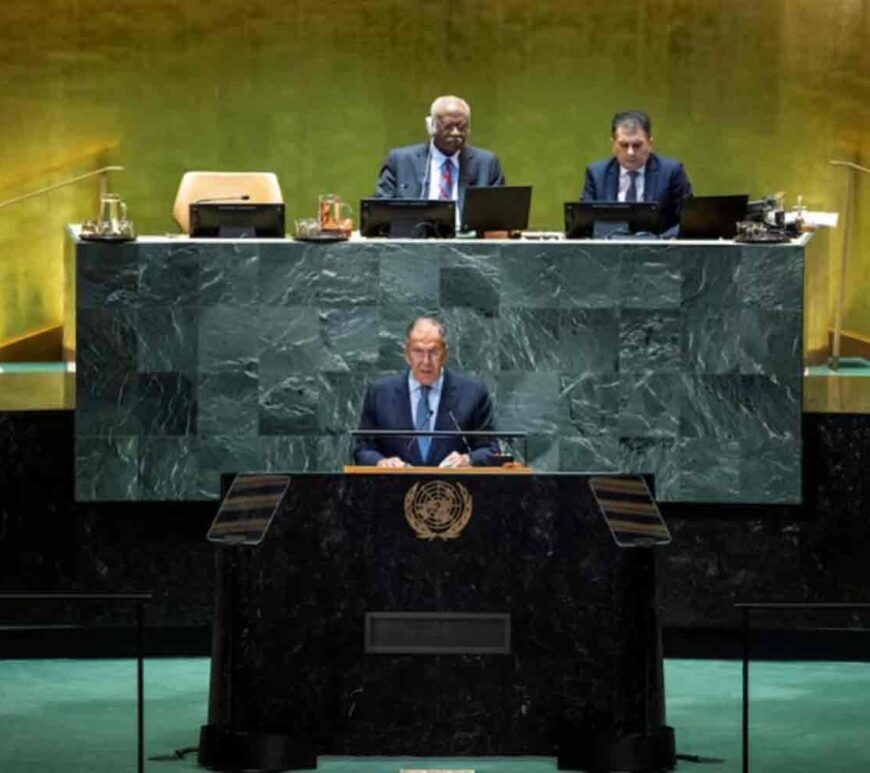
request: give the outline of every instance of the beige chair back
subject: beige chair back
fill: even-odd
[[[203,199],[220,198],[222,202],[242,201],[241,197],[247,194],[249,203],[284,203],[277,175],[269,172],[222,172],[188,171],[183,176],[175,199],[172,214],[184,234],[188,234],[190,230],[189,215],[189,205]]]

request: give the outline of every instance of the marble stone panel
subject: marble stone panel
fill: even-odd
[[[143,306],[194,306],[198,304],[201,284],[200,263],[202,249],[198,246],[180,243],[174,243],[168,246],[149,244],[139,244],[139,275],[138,303]]]
[[[802,308],[803,276],[803,250],[799,247],[774,245],[751,244],[740,246],[741,256],[737,279],[742,304],[746,306],[765,309],[789,311],[798,311]]]
[[[708,502],[718,502],[739,501],[741,486],[741,447],[737,440],[683,437],[679,439],[674,450],[677,472],[670,488],[671,497],[683,501]]]
[[[439,316],[446,324],[449,350],[447,363],[463,372],[474,374],[480,378],[499,372],[499,319],[469,308],[454,308],[444,310]],[[400,344],[397,340],[394,345],[398,347]]]
[[[764,374],[775,376],[788,377],[800,372],[802,358],[801,315],[798,311],[745,308],[740,312],[738,339],[738,356],[741,374]]]
[[[621,374],[620,379],[619,416],[616,427],[619,437],[674,438],[680,434],[680,422],[682,407],[686,402],[685,383],[680,373],[645,373],[643,374]]]
[[[683,271],[682,250],[659,246],[638,245],[631,247],[623,247],[620,254],[620,303],[624,308],[643,309],[676,309],[680,306],[683,289]]]
[[[220,491],[220,475],[230,472],[259,471],[265,468],[266,456],[263,440],[258,437],[248,437],[236,435],[216,435],[212,436],[200,436],[192,447],[197,456],[196,475],[196,499],[216,499]]]
[[[619,296],[620,260],[621,248],[616,245],[597,245],[592,250],[578,242],[562,244],[542,243],[520,243],[502,251],[500,258],[502,304],[510,307],[533,308],[608,308],[617,304]]]
[[[651,310],[628,308],[622,308],[620,314],[619,347],[619,373],[655,371],[678,371],[682,369],[683,358],[681,342],[682,334],[682,324],[680,314],[677,310]]]
[[[269,249],[269,245],[253,242],[240,241],[235,243],[218,243],[200,249],[200,279],[199,306],[250,306],[259,303],[259,286],[258,282],[261,252]]]
[[[620,377],[616,374],[580,373],[574,376],[560,375],[560,394],[564,394],[568,401],[570,421],[579,435],[594,437],[607,435],[616,431],[619,422],[622,387]]]
[[[181,500],[195,498],[198,475],[197,458],[192,437],[151,437],[141,438],[139,446],[139,487],[138,498],[144,500],[162,501]]]
[[[89,249],[76,251],[76,300],[78,309],[103,309],[115,307],[125,309],[133,308],[138,304],[139,278],[139,245],[135,243],[127,244],[106,244],[95,243],[88,245]]]
[[[75,450],[76,484],[75,489],[76,500],[137,500],[139,496],[139,438],[117,436],[87,437],[79,435],[76,439]]]
[[[208,373],[223,372],[243,372],[255,367],[258,359],[259,345],[258,337],[259,321],[257,317],[252,315],[248,308],[229,306],[214,306],[200,309],[199,348],[199,371]]]
[[[744,358],[741,349],[741,332],[746,321],[740,309],[726,307],[722,308],[705,305],[685,305],[682,312],[681,347],[684,370],[701,374],[738,374]]]
[[[318,430],[318,407],[320,399],[320,382],[314,376],[288,375],[282,370],[278,370],[264,365],[260,369],[259,414],[259,431],[260,435],[316,434]]]
[[[141,372],[138,376],[138,390],[136,406],[134,412],[138,420],[141,432],[146,435],[195,435],[197,431],[197,383],[185,374],[176,372],[152,373]]]
[[[271,254],[263,254],[260,260],[259,291],[263,304],[278,306],[334,306],[377,305],[379,293],[379,255],[369,246],[361,247],[355,244],[350,251],[342,244],[293,243]]]
[[[259,428],[259,378],[257,366],[253,365],[249,369],[234,371],[222,371],[200,374],[197,404],[197,422],[199,433],[203,435],[214,435],[231,430],[234,435],[257,436]]]
[[[475,310],[486,316],[496,316],[499,310],[500,296],[497,273],[482,263],[476,266],[444,267],[440,269],[440,305],[445,308],[461,307]]]
[[[381,306],[418,306],[425,307],[440,296],[439,282],[440,274],[439,254],[429,251],[424,255],[417,254],[412,245],[401,243],[385,245],[380,256],[379,287],[379,302]]]
[[[295,242],[143,239],[117,246],[74,242],[78,288],[77,435],[102,453],[83,463],[79,491],[85,496],[201,498],[215,495],[219,470],[300,464],[300,470],[336,471],[348,460],[349,431],[357,426],[364,391],[375,378],[405,368],[403,346],[408,323],[421,314],[439,315],[448,324],[449,366],[483,380],[492,391],[499,429],[528,432],[529,462],[545,473],[605,469],[654,472],[663,499],[709,496],[710,501],[795,501],[800,454],[801,246],[625,242],[380,241],[315,244]],[[104,470],[118,470],[119,482],[87,482],[89,474],[104,478]],[[132,474],[119,459],[119,447],[131,456]],[[757,449],[760,461],[734,460]],[[189,470],[193,484],[185,489],[180,471]]]
[[[735,307],[739,302],[738,271],[742,254],[742,249],[723,244],[705,246],[701,249],[686,247],[679,248],[683,278],[681,293],[681,307],[688,310],[709,311],[717,308],[721,309]]]
[[[323,350],[329,355],[329,362],[318,367],[317,371],[355,371],[377,366],[379,359],[379,315],[377,306],[358,306],[350,308],[326,308],[320,314],[320,334]]]
[[[134,317],[137,340],[138,370],[146,372],[162,372],[173,371],[189,373],[196,373],[199,359],[199,310],[195,307],[159,306],[161,307],[145,307],[138,310]]]

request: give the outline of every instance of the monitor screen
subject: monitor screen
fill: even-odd
[[[191,203],[190,208],[190,237],[195,238],[285,238],[285,216],[283,203],[225,203]]]
[[[659,234],[661,230],[660,208],[658,203],[642,201],[638,202],[600,201],[592,202],[565,202],[565,233],[567,238],[615,238],[637,234]]]
[[[360,234],[365,237],[407,238],[414,239],[437,238],[452,238],[455,234],[455,202],[448,200],[365,198],[360,200]]]
[[[737,195],[707,196],[689,197],[683,201],[679,226],[679,239],[733,239],[736,234],[738,221],[745,219],[749,197],[746,193]]]
[[[531,186],[498,186],[486,187],[470,186],[466,189],[462,215],[463,230],[480,232],[491,231],[524,231],[528,226],[528,222],[532,190]]]

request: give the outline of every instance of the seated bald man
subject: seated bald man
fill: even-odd
[[[452,431],[495,431],[493,407],[485,385],[479,381],[445,368],[448,352],[444,324],[430,317],[420,317],[408,326],[404,350],[408,370],[379,379],[367,392],[361,414],[360,429]],[[358,436],[354,452],[356,464],[383,467],[428,466],[456,467],[493,465],[492,455],[498,452],[496,440],[484,437],[408,437],[397,434],[389,436]]]
[[[661,210],[663,237],[676,237],[683,200],[692,195],[692,188],[682,163],[676,160],[652,153],[653,143],[650,118],[642,111],[626,111],[614,115],[611,125],[612,158],[591,164],[587,167],[581,201],[644,201],[659,202]]]
[[[470,130],[471,110],[465,101],[455,96],[441,96],[433,102],[426,123],[430,138],[429,142],[391,149],[382,165],[377,183],[376,196],[380,198],[451,199],[456,202],[457,223],[460,219],[466,188],[470,186],[500,186],[506,183],[498,158],[489,151],[466,144]]]

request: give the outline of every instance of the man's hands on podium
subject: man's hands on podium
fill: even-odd
[[[470,457],[468,454],[464,454],[454,451],[445,457],[438,466],[442,468],[454,468],[471,466]],[[398,468],[410,466],[405,461],[398,457],[385,457],[377,461],[376,467],[385,468]]]
[[[376,466],[382,468],[399,468],[409,466],[400,457],[385,457],[377,460]]]
[[[452,451],[448,456],[444,458],[438,466],[442,468],[453,468],[470,466],[470,456],[467,454],[462,454],[456,451]]]

